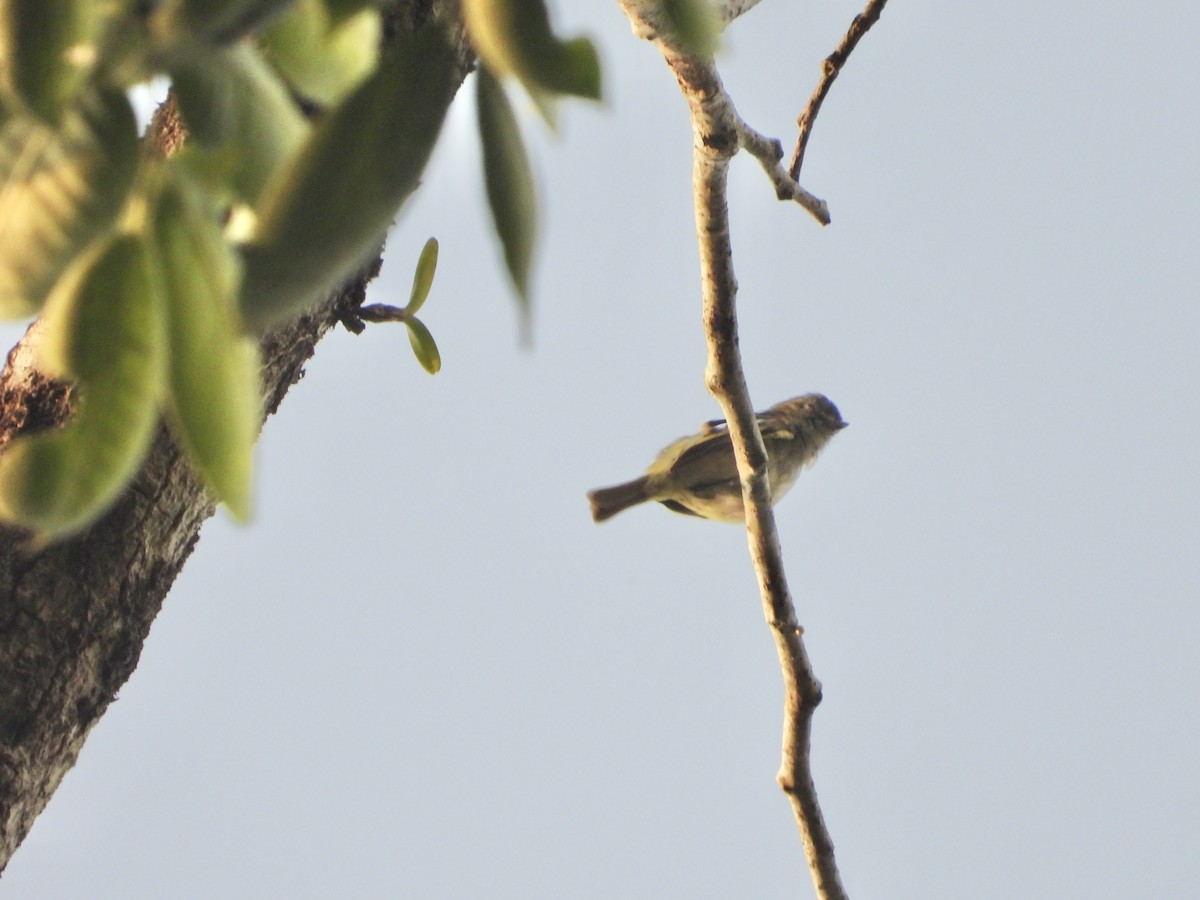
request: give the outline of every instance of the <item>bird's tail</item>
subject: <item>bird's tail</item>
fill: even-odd
[[[629,482],[591,491],[587,495],[591,505],[592,515],[595,522],[602,522],[630,507],[651,499],[647,491],[648,476],[643,476]]]

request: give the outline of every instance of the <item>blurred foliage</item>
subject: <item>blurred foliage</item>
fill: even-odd
[[[157,423],[164,416],[210,492],[241,519],[250,513],[252,451],[261,415],[257,335],[326,297],[376,252],[397,212],[418,185],[461,75],[462,56],[446,37],[453,23],[434,23],[381,47],[381,0],[0,0],[0,317],[44,316],[43,365],[72,384],[72,415],[64,426],[39,435],[18,437],[0,458],[0,515],[49,541],[85,528],[117,498],[139,466]],[[586,39],[558,40],[542,0],[464,0],[462,10],[470,42],[493,75],[482,75],[478,106],[489,201],[509,271],[526,314],[535,217],[531,170],[501,78],[511,75],[524,86],[550,122],[557,95],[600,97],[597,52]],[[158,75],[168,78],[190,138],[169,160],[141,145],[127,90]],[[427,298],[438,258],[433,240],[420,255],[409,304],[391,318],[405,323],[416,359],[431,373],[442,363],[434,338],[415,314]]]

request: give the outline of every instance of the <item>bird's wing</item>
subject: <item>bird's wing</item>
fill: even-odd
[[[680,482],[696,488],[739,478],[728,431],[720,428],[692,441],[675,458],[668,469]]]

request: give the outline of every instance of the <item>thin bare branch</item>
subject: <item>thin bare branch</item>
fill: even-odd
[[[813,124],[825,98],[852,51],[864,35],[879,19],[887,0],[869,0],[864,10],[855,17],[841,41],[831,54],[822,62],[822,76],[807,105],[797,121],[799,132],[797,143],[788,166],[788,174],[792,180],[798,181],[800,172]]]
[[[823,225],[829,225],[831,220],[826,202],[807,191],[783,169],[781,162],[783,155],[782,143],[778,139],[768,138],[755,131],[739,118],[738,123],[739,145],[757,159],[774,186],[778,200],[794,200]]]
[[[386,304],[372,304],[358,308],[357,314],[363,321],[376,323],[387,322],[404,322],[410,317],[406,309]]]
[[[765,616],[773,633],[785,688],[785,714],[782,761],[778,779],[792,805],[817,895],[822,898],[846,898],[835,860],[833,844],[821,814],[810,769],[811,718],[822,693],[806,652],[787,582],[771,504],[766,453],[749,394],[740,357],[736,308],[737,283],[734,270],[727,200],[728,163],[740,147],[746,147],[771,172],[782,158],[782,146],[754,132],[739,118],[712,62],[688,57],[663,40],[652,38],[677,78],[690,109],[694,136],[693,181],[696,224],[701,258],[703,315],[708,347],[706,384],[721,406],[730,432],[743,487],[749,547],[760,589]],[[656,29],[637,19],[642,2],[619,0],[638,34],[657,34]]]

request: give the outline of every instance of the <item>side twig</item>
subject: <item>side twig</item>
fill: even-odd
[[[831,219],[826,202],[807,191],[782,168],[783,144],[777,139],[764,136],[755,131],[739,118],[737,122],[739,145],[757,159],[774,186],[778,200],[794,200],[823,225],[830,225]]]
[[[705,111],[702,128],[709,138],[716,139],[719,131],[723,134],[722,140],[732,138],[735,144],[731,154],[740,146],[759,162],[774,188],[778,199],[795,201],[824,226],[831,222],[827,203],[803,188],[782,168],[783,149],[781,141],[760,134],[741,119],[711,60],[692,60],[690,64],[693,79],[689,101],[701,104]],[[668,21],[662,14],[660,0],[618,0],[629,21],[636,36],[654,43],[670,64],[672,59],[685,60],[687,55],[676,46]],[[757,4],[760,0],[718,0],[717,11],[724,23],[728,24]],[[680,84],[686,96],[689,86],[681,79]]]
[[[767,479],[767,457],[744,376],[738,342],[735,278],[727,200],[728,163],[742,146],[763,163],[782,198],[784,181],[798,187],[781,169],[782,146],[756,133],[741,120],[711,61],[692,58],[675,48],[659,27],[640,18],[647,6],[635,0],[619,0],[637,33],[653,39],[678,80],[690,109],[694,135],[693,182],[696,223],[701,258],[703,314],[708,348],[705,382],[722,408],[729,429],[742,482],[749,545],[765,614],[774,638],[785,688],[785,715],[782,761],[778,779],[791,804],[801,835],[813,883],[820,898],[845,898],[831,839],[821,813],[811,773],[810,746],[812,715],[821,698],[821,687],[811,668],[787,583]],[[820,220],[829,221],[824,202],[812,198],[815,203],[804,206]]]
[[[813,123],[825,98],[852,51],[864,35],[879,19],[887,0],[869,0],[864,10],[855,17],[841,41],[831,54],[822,63],[822,76],[807,105],[797,121],[799,132],[797,143],[788,166],[788,174],[793,181],[798,180]]]

